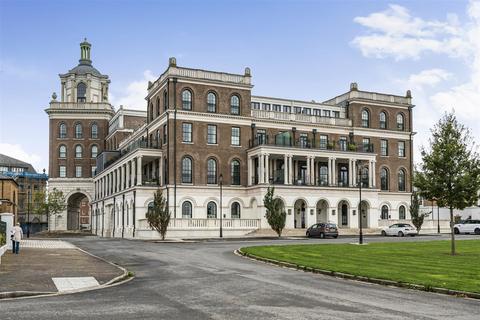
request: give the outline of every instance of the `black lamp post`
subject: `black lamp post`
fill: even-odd
[[[359,225],[359,245],[363,244],[363,235],[362,216],[362,172],[363,166],[359,166],[360,162],[358,159],[356,162],[359,172],[358,177],[359,175],[359,182],[358,180],[359,186],[359,203],[358,207]],[[370,171],[369,174],[371,174]]]
[[[222,220],[223,222],[222,203],[222,199],[223,193],[222,195],[223,189],[222,191],[223,183],[223,176],[221,173],[219,177],[220,195],[220,199],[219,203],[220,203],[219,207],[220,219],[220,238],[223,238],[223,225]]]

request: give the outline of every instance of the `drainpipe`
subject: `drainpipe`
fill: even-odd
[[[174,96],[173,94],[174,112],[174,143],[174,218],[176,218],[176,206],[177,184],[177,154],[176,150],[177,144],[177,122],[176,120],[177,114],[176,95],[177,97],[176,88],[177,78],[173,78],[173,88]]]

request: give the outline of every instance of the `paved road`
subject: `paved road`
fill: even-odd
[[[90,237],[71,241],[86,250],[120,264],[135,272],[137,278],[125,284],[101,290],[62,296],[8,301],[0,301],[0,319],[176,319],[376,319],[477,319],[480,312],[480,301],[398,288],[393,288],[339,279],[271,266],[236,256],[231,252],[236,248],[247,245],[294,243],[306,242],[310,243],[351,242],[351,239],[287,241],[221,241],[194,243],[175,243],[163,244],[138,241],[104,239]],[[433,240],[437,237],[420,237],[416,239],[405,238],[401,239],[389,238],[390,241]],[[385,238],[368,238],[370,242],[385,241]]]

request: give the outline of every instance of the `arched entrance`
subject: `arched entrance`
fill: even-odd
[[[67,203],[67,230],[73,230],[88,229],[90,226],[90,210],[89,201],[86,195],[82,193],[78,192],[73,194],[68,198]]]
[[[343,200],[338,204],[338,226],[341,227],[348,227],[349,223],[349,205],[347,201]]]
[[[328,221],[328,204],[326,200],[320,200],[317,202],[316,209],[317,214],[316,217],[316,222],[319,223],[327,223]]]
[[[367,202],[363,200],[360,206],[361,214],[361,218],[362,228],[368,228],[369,226],[369,206]]]
[[[304,200],[300,199],[295,202],[294,207],[295,212],[294,221],[294,228],[302,228],[302,229],[306,227],[305,215],[306,209],[306,204]]]

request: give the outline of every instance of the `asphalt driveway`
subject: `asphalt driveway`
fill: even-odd
[[[391,287],[363,283],[276,267],[253,261],[234,255],[231,251],[242,246],[262,244],[352,242],[354,239],[316,240],[212,241],[192,243],[158,243],[89,237],[69,240],[85,250],[119,264],[134,272],[137,278],[125,284],[100,290],[61,296],[8,301],[0,301],[0,319],[7,319],[206,319],[477,319],[480,312],[480,301]],[[438,237],[401,238],[385,238],[375,237],[366,241],[399,241],[434,240]]]

